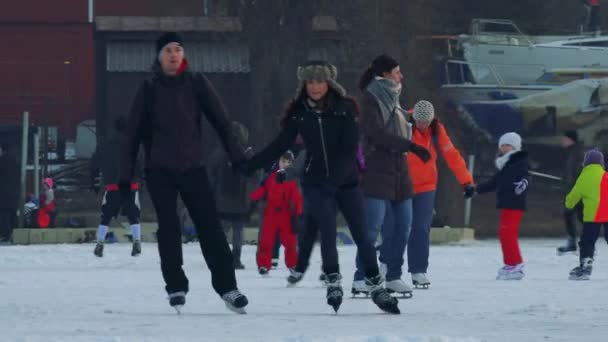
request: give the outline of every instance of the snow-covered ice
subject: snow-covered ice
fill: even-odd
[[[568,271],[578,263],[574,255],[558,257],[555,252],[559,240],[524,240],[522,244],[527,276],[523,281],[501,282],[495,280],[496,271],[502,265],[498,242],[494,240],[454,246],[432,246],[429,276],[432,282],[431,290],[415,290],[413,299],[400,301],[402,315],[394,316],[381,313],[370,300],[346,297],[339,314],[335,316],[325,302],[325,292],[318,282],[320,259],[317,248],[309,271],[299,288],[286,288],[286,268],[282,265],[267,278],[261,278],[255,270],[255,247],[245,247],[242,260],[248,269],[237,272],[240,289],[251,299],[247,315],[237,315],[228,311],[211,288],[210,277],[197,244],[184,244],[185,268],[190,280],[190,290],[182,316],[177,316],[165,298],[156,245],[144,244],[142,257],[130,258],[130,244],[107,245],[104,259],[93,257],[93,245],[0,246],[0,341],[287,341],[292,342],[351,341],[382,342],[407,341],[608,341],[608,254],[603,240],[598,241],[598,253],[591,281],[583,282],[567,281]],[[345,292],[350,293],[355,247],[343,245],[340,249]]]

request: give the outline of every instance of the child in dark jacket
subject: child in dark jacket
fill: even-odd
[[[501,211],[500,216],[499,236],[501,244],[505,266],[498,271],[497,280],[521,280],[524,276],[524,266],[518,242],[519,227],[526,205],[528,182],[528,152],[521,150],[522,140],[518,133],[510,132],[503,135],[499,140],[500,155],[495,162],[498,172],[487,182],[476,186],[476,192],[480,194],[495,191],[497,198],[497,208]]]
[[[264,183],[251,194],[251,200],[258,201],[266,198],[266,204],[257,255],[258,272],[265,277],[271,268],[272,256],[272,250],[278,232],[282,244],[285,250],[285,262],[288,269],[293,269],[296,265],[298,257],[296,227],[299,218],[302,214],[303,208],[302,197],[295,180],[286,180],[286,170],[292,165],[294,158],[292,152],[288,151],[279,159],[279,169],[271,173]]]

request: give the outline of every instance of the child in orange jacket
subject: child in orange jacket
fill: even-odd
[[[295,267],[297,262],[297,243],[296,226],[303,209],[303,201],[296,182],[292,180],[284,181],[285,170],[292,166],[294,155],[289,150],[279,159],[279,169],[270,174],[263,184],[254,191],[250,197],[252,201],[259,201],[265,198],[266,204],[257,255],[258,270],[261,275],[267,275],[272,265],[272,250],[278,230],[281,242],[285,250],[285,261],[287,268],[291,269]]]

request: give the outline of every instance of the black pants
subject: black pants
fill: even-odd
[[[300,272],[305,272],[309,265],[309,261],[318,231],[320,232],[321,240],[322,271],[326,274],[339,273],[338,253],[336,243],[337,228],[336,223],[337,209],[341,211],[347,223],[363,264],[365,275],[370,278],[379,274],[374,245],[366,238],[366,221],[364,199],[359,187],[339,188],[326,184],[314,186],[303,186],[304,204],[304,224],[299,239],[298,262],[296,270]]]
[[[581,238],[579,242],[580,254],[580,259],[589,258],[594,258],[595,244],[599,236],[602,225],[604,228],[604,232],[606,241],[608,242],[608,232],[606,228],[608,227],[608,223],[599,223],[585,222],[583,225],[583,230]]]
[[[237,288],[232,256],[228,243],[218,216],[214,197],[210,186],[205,167],[181,173],[172,172],[162,169],[153,169],[147,171],[148,188],[157,214],[159,228],[157,234],[162,273],[166,284],[166,291],[170,293],[182,291],[188,292],[188,280],[182,268],[183,263],[180,224],[177,213],[177,198],[178,192],[189,213],[196,228],[202,252],[211,274],[213,287],[218,294],[222,295]]]
[[[103,198],[101,212],[102,210],[101,221],[101,225],[108,226],[113,218],[117,218],[121,214],[127,217],[130,225],[139,224],[140,211],[139,196],[139,191],[131,191],[128,201],[124,199],[119,191],[106,191]]]
[[[570,239],[576,240],[577,234],[577,221],[582,223],[583,213],[583,207],[581,202],[573,209],[566,209],[563,214],[565,224],[567,233]]]
[[[591,6],[589,24],[588,31],[593,32],[599,30],[600,22],[600,7],[598,6]]]
[[[9,241],[11,238],[13,229],[15,222],[14,218],[16,210],[12,209],[0,209],[0,241]]]

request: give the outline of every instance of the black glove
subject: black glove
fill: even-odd
[[[420,145],[413,143],[411,143],[410,148],[410,152],[414,153],[417,156],[425,163],[430,160],[431,156],[431,155],[427,149]]]
[[[277,183],[281,184],[285,182],[287,178],[287,172],[285,169],[281,169],[277,171],[276,178]]]
[[[474,185],[468,184],[464,186],[464,198],[467,199],[471,198],[475,195],[476,189]]]

